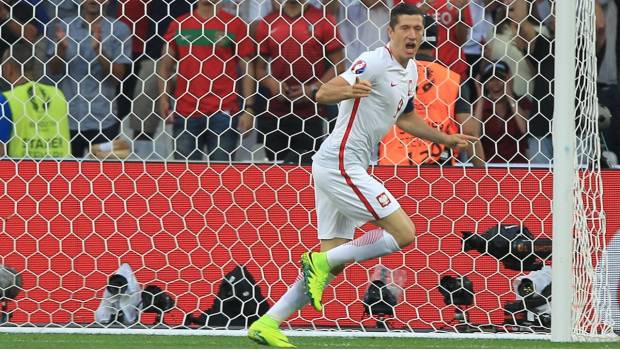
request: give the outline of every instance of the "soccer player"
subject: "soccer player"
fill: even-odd
[[[413,101],[417,78],[416,64],[413,59],[423,38],[423,13],[415,6],[400,3],[392,9],[388,28],[389,42],[386,46],[361,54],[350,69],[320,87],[315,97],[318,103],[329,104],[341,103],[335,128],[313,158],[313,174],[317,212],[318,234],[321,244],[321,252],[309,252],[302,255],[302,274],[277,303],[262,317],[249,327],[248,337],[258,343],[281,347],[294,347],[280,330],[278,325],[309,302],[318,312],[322,310],[322,296],[324,288],[335,275],[341,272],[347,263],[364,261],[396,252],[412,243],[415,238],[415,226],[388,190],[367,172],[372,149],[395,123],[405,131],[422,138],[451,147],[465,148],[474,137],[458,134],[447,135],[431,127],[414,112]],[[370,222],[380,227],[352,241],[355,227],[366,222]]]

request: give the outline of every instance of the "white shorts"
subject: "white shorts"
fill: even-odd
[[[400,208],[399,204],[391,193],[377,180],[367,173],[366,169],[354,167],[346,170],[346,174],[342,175],[340,170],[322,167],[314,162],[312,166],[312,173],[314,182],[318,232],[318,239],[331,239],[336,238],[353,239],[355,228],[367,222],[384,218]]]

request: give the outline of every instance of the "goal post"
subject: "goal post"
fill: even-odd
[[[576,70],[575,66],[577,2],[582,0],[563,0],[556,2],[556,31],[563,34],[556,36],[555,41],[556,46],[555,59],[555,95],[553,129],[554,162],[553,167],[553,238],[552,313],[552,319],[551,340],[556,341],[572,341],[573,312],[572,305],[575,286],[573,282],[573,243],[575,200],[576,193],[570,189],[574,187],[576,174],[575,129],[575,88]]]
[[[597,49],[595,1],[581,0],[555,1],[556,17],[556,34],[555,71],[555,95],[553,129],[554,160],[553,169],[553,263],[552,322],[551,341],[580,341],[614,339],[618,325],[614,324],[612,314],[619,311],[611,309],[611,294],[617,295],[618,287],[610,282],[609,273],[611,253],[605,248],[615,233],[607,231],[605,208],[603,206],[603,183],[599,121],[599,104],[597,94]]]

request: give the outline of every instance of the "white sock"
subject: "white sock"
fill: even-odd
[[[377,229],[368,232],[356,239],[348,243],[332,249],[327,252],[327,260],[329,265],[333,268],[352,262],[362,262],[370,259],[387,255],[400,250],[400,247],[392,235],[382,229]]]
[[[291,316],[295,312],[299,310],[311,301],[305,292],[303,276],[301,272],[295,282],[288,290],[269,310],[266,314],[271,318],[280,324]],[[329,284],[335,277],[334,275],[330,274],[327,283]]]

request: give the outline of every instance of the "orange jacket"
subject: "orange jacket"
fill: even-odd
[[[417,114],[427,121],[429,125],[449,134],[458,133],[458,127],[454,120],[454,108],[459,94],[460,76],[441,64],[433,62],[417,60],[418,77],[417,88],[414,106]],[[384,137],[379,148],[379,165],[407,165],[430,164],[440,161],[445,146],[417,138],[394,126]]]

